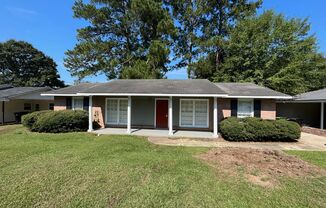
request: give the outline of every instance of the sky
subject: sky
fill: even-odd
[[[64,53],[67,49],[72,49],[77,42],[76,37],[76,30],[84,26],[86,23],[79,19],[74,19],[72,10],[73,0],[28,0],[0,0],[0,42],[12,39],[27,41],[35,47],[54,59],[58,66],[58,70],[62,80],[67,84],[72,84],[76,78],[70,76],[70,74],[63,65]],[[311,24],[311,33],[316,35],[319,46],[319,51],[326,54],[326,0],[264,0],[263,5],[259,12],[263,12],[264,10],[273,9],[278,12],[285,14],[286,17],[295,17],[304,18],[308,17]],[[170,79],[187,79],[186,70],[181,69],[170,72],[166,75]],[[84,78],[84,81],[97,82],[103,82],[107,81],[106,76],[101,75]]]

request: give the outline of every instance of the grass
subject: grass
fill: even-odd
[[[97,136],[86,133],[42,134],[29,132],[21,126],[16,126],[0,127],[0,207],[161,207],[326,207],[326,177],[298,179],[283,178],[281,187],[273,188],[264,188],[248,183],[243,178],[227,177],[217,174],[215,170],[192,156],[208,150],[204,148],[174,147],[152,145],[142,137],[124,136]],[[301,157],[324,167],[326,166],[326,153],[302,153]],[[295,151],[290,154],[300,154]]]
[[[326,168],[326,152],[324,151],[285,151],[289,154],[297,156],[302,159],[307,161],[311,163],[321,167]]]

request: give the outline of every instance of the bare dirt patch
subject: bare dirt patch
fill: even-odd
[[[289,177],[310,177],[326,175],[326,170],[304,161],[294,156],[291,156],[281,151],[273,150],[263,150],[247,148],[214,148],[206,153],[198,155],[197,157],[205,161],[219,172],[229,175],[235,176],[241,174],[245,176],[246,180],[254,184],[266,187],[274,187],[278,185],[280,177],[286,176]]]

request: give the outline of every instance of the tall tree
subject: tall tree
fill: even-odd
[[[174,19],[175,24],[177,29],[177,33],[174,46],[174,51],[175,59],[179,59],[177,61],[176,68],[187,67],[188,78],[194,78],[193,70],[192,68],[193,64],[197,59],[200,53],[200,42],[202,35],[201,30],[203,26],[204,14],[205,8],[203,7],[205,0],[180,0],[176,1],[172,0],[164,0],[164,4],[171,8],[171,13]]]
[[[325,57],[317,52],[317,46],[315,36],[309,35],[310,25],[307,20],[293,19],[286,19],[283,15],[272,12],[268,11],[259,16],[247,19],[240,22],[231,33],[224,49],[226,54],[224,62],[221,66],[221,70],[217,71],[212,78],[216,81],[247,82],[254,82],[288,94],[295,94],[304,92],[310,90],[326,87],[326,66]],[[212,64],[206,64],[213,68]]]
[[[33,47],[32,45],[26,42],[22,41],[9,40],[0,44],[0,84],[10,83],[16,86],[31,86],[35,87],[42,86],[47,86],[55,88],[62,87],[64,86],[64,82],[59,79],[60,77],[56,68],[57,66],[53,59],[47,56],[42,52]]]
[[[162,5],[162,1],[156,0],[93,0],[86,4],[81,0],[77,0],[74,5],[73,9],[75,17],[83,19],[89,22],[88,26],[78,30],[78,43],[73,50],[67,50],[66,55],[65,64],[69,69],[72,75],[81,78],[93,74],[104,73],[109,79],[118,78],[162,78],[169,69],[168,67],[171,41],[171,37],[175,32],[173,21],[168,12]],[[139,71],[140,67],[142,71]]]
[[[201,26],[203,36],[201,46],[204,56],[201,56],[199,63],[197,66],[200,69],[194,71],[195,76],[199,78],[210,78],[214,72],[220,70],[220,65],[224,57],[224,45],[230,33],[237,23],[241,20],[251,16],[255,14],[257,10],[262,4],[262,0],[255,1],[245,0],[206,0],[203,6],[205,15],[202,28]],[[202,63],[205,58],[211,60],[215,67],[213,68],[204,68]]]

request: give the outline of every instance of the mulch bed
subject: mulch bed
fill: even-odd
[[[288,155],[282,151],[268,150],[262,150],[246,148],[233,148],[215,148],[203,154],[197,155],[197,157],[205,161],[219,172],[228,176],[235,176],[239,173],[239,169],[243,170],[243,173],[247,181],[260,186],[267,187],[273,187],[279,185],[279,178],[284,176],[291,177],[301,177],[325,175],[326,174],[326,170],[311,164],[296,157]]]
[[[324,129],[320,129],[311,127],[303,126],[301,129],[302,132],[308,133],[320,136],[325,136],[326,138],[326,130]]]

